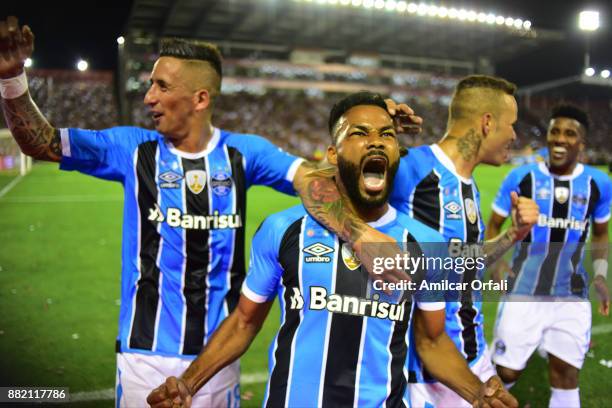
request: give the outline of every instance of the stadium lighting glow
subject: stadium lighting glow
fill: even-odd
[[[596,31],[600,26],[599,16],[599,12],[595,11],[583,11],[579,13],[579,28],[584,31]]]
[[[585,69],[585,75],[591,77],[595,74],[595,72],[594,68],[590,67],[589,67]]]
[[[26,58],[24,62],[24,66],[27,68],[30,68],[33,64],[33,60],[30,58]]]
[[[397,7],[397,2],[394,0],[388,0],[387,2],[386,0],[385,9],[388,11],[394,11]]]
[[[515,19],[514,22],[514,26],[517,30],[518,29],[522,28],[523,22],[521,19]]]
[[[507,17],[483,10],[460,9],[423,2],[409,2],[405,0],[293,0],[293,2],[339,6],[345,7],[350,6],[357,8],[372,9],[383,12],[407,13],[427,18],[434,18],[467,21],[472,23],[502,26],[506,25],[507,29],[531,31],[532,23],[528,20],[524,20],[519,18]]]
[[[117,39],[117,43],[120,45],[123,45],[125,42],[125,40],[123,36],[119,36]]]
[[[88,62],[82,59],[77,62],[77,66],[76,66],[79,71],[86,71],[88,68]]]
[[[606,69],[601,71],[600,76],[605,79],[609,78],[610,76],[610,70]]]

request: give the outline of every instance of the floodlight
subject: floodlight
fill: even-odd
[[[579,13],[579,28],[584,31],[596,31],[600,26],[599,16],[599,12],[595,11],[583,11]]]

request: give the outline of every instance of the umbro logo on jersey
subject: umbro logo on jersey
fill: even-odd
[[[444,208],[446,211],[446,218],[449,219],[461,219],[461,215],[460,213],[462,209],[461,205],[455,201],[451,201],[445,205]]]
[[[186,172],[185,177],[189,190],[196,195],[203,191],[206,184],[206,172],[202,170],[190,170]]]
[[[168,171],[159,175],[159,179],[162,181],[159,186],[164,189],[177,188],[181,187],[178,181],[182,179],[182,176],[172,171]]]
[[[554,191],[555,200],[560,204],[562,204],[566,203],[569,197],[569,188],[565,187],[556,187]]]
[[[333,248],[331,248],[323,244],[317,242],[303,249],[302,251],[312,256],[307,256],[303,259],[307,263],[324,263],[331,262],[331,257],[325,255],[333,252]]]

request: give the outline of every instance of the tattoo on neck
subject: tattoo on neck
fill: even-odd
[[[481,139],[474,129],[470,129],[467,134],[460,138],[457,142],[457,146],[458,150],[462,157],[466,161],[471,161],[475,159],[479,151],[481,143]]]

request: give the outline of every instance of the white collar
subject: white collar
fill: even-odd
[[[452,161],[441,148],[438,144],[431,144],[430,147],[434,155],[442,165],[448,169],[452,173],[463,182],[467,184],[472,184],[472,178],[468,179],[458,174],[455,165]]]
[[[558,175],[550,172],[548,167],[546,163],[540,162],[538,166],[540,171],[546,175],[550,176],[561,181],[571,180],[579,176],[584,171],[584,167],[582,163],[577,163],[572,173],[568,175]]]
[[[219,142],[220,138],[220,130],[217,128],[213,128],[213,132],[211,138],[208,143],[205,149],[199,152],[191,153],[182,151],[174,147],[167,139],[165,143],[168,149],[174,154],[183,158],[190,159],[198,159],[206,156],[215,149]]]
[[[390,205],[389,204],[387,212],[384,214],[377,220],[370,222],[366,223],[371,227],[374,228],[378,228],[383,226],[395,220],[397,215],[397,210]]]

